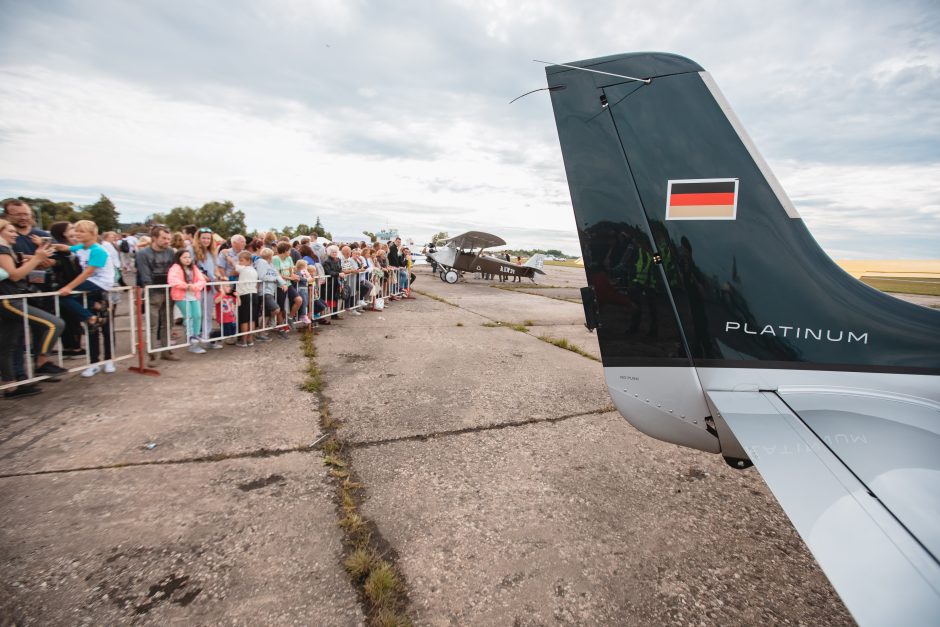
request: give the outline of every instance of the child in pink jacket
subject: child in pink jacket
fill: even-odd
[[[175,255],[174,262],[168,272],[168,283],[170,287],[170,297],[183,313],[187,335],[190,343],[189,352],[200,354],[206,352],[199,344],[202,317],[200,299],[206,284],[206,278],[194,263],[192,254],[187,248],[181,248]]]

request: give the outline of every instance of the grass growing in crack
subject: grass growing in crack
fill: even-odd
[[[530,327],[535,325],[535,323],[533,320],[529,319],[528,319],[524,321],[523,322],[522,324],[527,327]]]
[[[489,287],[510,291],[537,289],[559,289],[565,287],[563,286],[547,284],[527,283],[520,283],[516,285],[492,285]]]
[[[344,565],[359,592],[370,625],[387,627],[410,626],[411,622],[406,613],[408,602],[406,588],[393,563],[380,557],[390,549],[381,538],[374,524],[360,514],[357,493],[364,488],[355,478],[350,468],[350,460],[343,441],[338,434],[339,421],[332,417],[320,372],[316,362],[316,349],[312,334],[308,333],[303,336],[303,353],[308,358],[307,377],[301,388],[317,396],[320,414],[319,419],[321,429],[330,436],[322,443],[323,463],[327,466],[336,489],[337,523],[344,531],[343,543],[346,556]],[[393,549],[390,558],[395,559]],[[427,295],[443,302],[447,301]]]
[[[585,351],[576,345],[563,338],[555,338],[545,335],[540,335],[538,339],[558,347],[578,354],[589,359],[596,361],[601,361],[597,357]]]
[[[302,345],[304,355],[308,358],[307,375],[305,381],[301,384],[300,388],[308,393],[317,394],[322,390],[322,380],[319,368],[315,359],[316,355],[316,351],[313,339],[313,334],[309,333],[304,333]]]
[[[414,289],[411,290],[416,293],[417,293],[437,301],[448,305],[456,308],[460,307],[456,304],[443,298],[430,293]]]
[[[333,418],[328,407],[325,403],[321,404],[320,419],[320,423],[322,428],[327,431],[336,429],[339,425],[339,421]]]
[[[528,333],[529,330],[525,324],[520,324],[498,321],[494,322],[490,322],[482,323],[482,326],[489,328],[509,328],[519,332]],[[532,321],[526,321],[527,323]]]

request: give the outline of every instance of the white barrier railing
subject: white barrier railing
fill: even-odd
[[[183,342],[173,342],[176,303],[170,298],[171,285],[148,285],[142,288],[120,287],[102,292],[108,305],[106,323],[88,328],[83,323],[73,320],[72,330],[78,329],[85,338],[84,358],[79,365],[65,368],[70,372],[138,357],[140,365],[131,369],[146,374],[158,374],[155,370],[143,367],[144,356],[192,346],[191,334],[201,342],[241,341],[269,331],[286,331],[292,326],[299,326],[304,312],[309,317],[311,326],[350,311],[375,310],[378,299],[397,299],[410,297],[410,275],[404,268],[388,267],[381,276],[371,270],[343,276],[316,276],[305,286],[298,282],[292,285],[293,290],[280,288],[272,295],[270,285],[267,290],[277,307],[272,307],[271,299],[265,299],[265,283],[258,280],[257,293],[234,295],[245,304],[237,303],[235,309],[235,328],[227,327],[216,311],[215,295],[225,291],[225,286],[236,288],[238,280],[210,282],[199,296],[201,325],[199,333],[192,334],[194,326],[186,324],[188,317],[193,317],[191,310],[184,311]],[[0,320],[0,332],[13,335],[5,339],[15,344],[2,359],[22,357],[22,371],[15,374],[21,380],[0,381],[0,390],[44,380],[56,375],[37,373],[34,363],[35,326],[44,326],[29,313],[41,311],[63,320],[62,298],[81,298],[84,308],[88,310],[89,292],[74,292],[72,296],[63,297],[54,292],[0,295],[0,308],[8,301],[18,313],[11,312]],[[64,369],[63,343],[61,339],[43,356]],[[118,327],[116,312],[117,303],[127,296],[127,327]],[[295,292],[302,300],[292,320],[286,315],[294,306],[286,296]],[[13,325],[22,325],[22,337],[18,328]],[[283,312],[272,317],[276,309]]]
[[[17,380],[0,381],[0,390],[45,380],[55,375],[37,373],[33,357],[48,357],[49,361],[70,372],[74,372],[109,362],[113,363],[132,358],[137,354],[134,339],[136,333],[135,316],[128,314],[129,326],[125,329],[117,327],[116,310],[123,294],[132,295],[133,287],[119,287],[102,292],[108,306],[92,313],[106,317],[104,324],[93,326],[90,330],[68,313],[62,314],[62,298],[80,298],[84,309],[89,309],[89,293],[75,291],[71,296],[63,297],[56,292],[30,293],[0,296],[0,307],[4,308],[3,326],[0,330],[3,334],[15,334],[8,341],[12,339],[11,355],[1,355],[1,359],[12,359],[16,377],[25,377]],[[61,339],[43,355],[36,355],[34,326],[45,326],[49,322],[40,322],[39,312],[44,312],[62,321],[67,330],[82,329],[86,338],[83,360],[78,366],[66,367]],[[127,343],[119,341],[126,330],[127,334]],[[128,352],[117,353],[123,345]],[[128,304],[134,303],[134,298],[128,298]],[[94,359],[92,354],[97,354],[100,359]]]

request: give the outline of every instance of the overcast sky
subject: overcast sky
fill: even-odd
[[[756,2],[514,1],[345,2],[341,0],[192,0],[188,2],[101,0],[1,0],[0,15],[0,196],[27,195],[90,204],[103,192],[115,202],[124,221],[210,200],[232,200],[257,229],[313,222],[318,214],[329,231],[348,234],[390,226],[419,242],[437,231],[487,230],[503,236],[512,246],[554,248],[580,254],[549,96],[541,91],[509,105],[511,98],[545,85],[544,68],[531,59],[565,62],[630,51],[657,50],[687,55],[710,71],[822,246],[835,258],[940,258],[940,5],[936,2]]]

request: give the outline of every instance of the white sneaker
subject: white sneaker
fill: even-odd
[[[362,307],[366,307],[367,305],[367,304],[364,300],[360,300],[359,302],[359,306]]]
[[[112,361],[108,361],[104,363],[103,367],[103,371],[108,374],[115,373],[116,369]]]
[[[84,370],[81,374],[82,377],[89,378],[101,372],[101,368],[98,366],[90,366]]]
[[[194,344],[189,347],[188,352],[196,354],[202,354],[206,353],[206,350],[201,347],[197,344]]]
[[[212,342],[208,343],[209,348],[215,350],[222,349],[223,347],[222,342],[220,341],[215,341],[217,342]]]
[[[359,316],[362,314],[357,310],[353,309],[348,311],[353,315]]]

